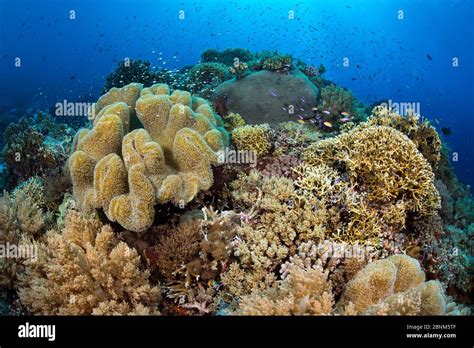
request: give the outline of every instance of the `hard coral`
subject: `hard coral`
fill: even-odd
[[[387,219],[403,224],[407,214],[411,212],[421,215],[433,215],[440,207],[440,199],[434,184],[434,175],[428,162],[418,151],[414,143],[403,134],[393,128],[380,126],[365,128],[357,128],[333,138],[310,145],[305,152],[306,162],[314,165],[321,164],[326,164],[347,175],[358,191],[365,193],[370,207],[376,206],[387,210]]]
[[[411,139],[425,158],[430,164],[435,171],[441,156],[441,141],[434,127],[431,126],[425,118],[420,120],[420,116],[415,114],[410,108],[405,117],[382,106],[378,106],[373,109],[372,114],[368,119],[366,123],[367,126],[385,126],[394,128],[401,132]]]
[[[199,191],[209,189],[213,181],[211,165],[218,164],[218,151],[223,150],[228,141],[227,134],[220,119],[204,99],[192,97],[190,93],[177,90],[169,95],[169,86],[162,84],[156,84],[143,90],[140,84],[132,84],[119,89],[113,88],[96,103],[95,111],[98,112],[91,130],[83,129],[76,134],[74,151],[69,160],[69,168],[78,205],[84,212],[90,212],[94,209],[103,209],[109,220],[118,222],[124,227],[133,231],[144,231],[152,224],[154,217],[154,205],[172,201],[176,205],[184,205],[193,199]],[[141,124],[145,128],[133,129],[135,124]]]
[[[261,125],[248,125],[235,128],[232,133],[232,141],[235,143],[238,150],[251,151],[255,152],[257,155],[262,156],[266,154],[270,151],[271,147],[271,133],[270,128],[266,123]]]
[[[103,315],[158,314],[157,305],[160,298],[160,289],[148,283],[149,272],[141,270],[140,258],[136,250],[117,240],[110,226],[104,226],[96,220],[89,220],[74,212],[69,212],[64,230],[60,233],[52,231],[47,234],[45,243],[33,242],[38,254],[36,258],[28,259],[25,263],[26,271],[19,278],[19,297],[22,303],[31,313],[46,315],[88,315],[92,314]]]
[[[395,255],[386,259],[375,261],[356,274],[354,278],[349,282],[343,295],[336,308],[339,312],[347,314],[392,315],[441,315],[446,313],[446,300],[443,289],[438,281],[425,282],[425,275],[418,261],[406,255]]]
[[[292,68],[293,60],[292,56],[288,55],[275,55],[264,60],[263,63],[263,69],[275,72],[282,74],[288,74],[288,73]]]

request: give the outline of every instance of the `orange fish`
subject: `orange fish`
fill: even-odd
[[[326,121],[326,122],[323,123],[326,127],[331,128],[333,127],[331,126],[333,126],[331,122]]]
[[[347,117],[349,117],[351,115],[347,112],[341,112],[341,115]]]

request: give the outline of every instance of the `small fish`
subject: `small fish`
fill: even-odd
[[[331,128],[333,127],[331,126],[333,126],[331,122],[327,121],[323,123],[326,127]]]
[[[278,96],[278,95],[275,90],[271,89],[269,89],[270,96],[271,95],[274,97]]]
[[[300,119],[296,121],[300,123],[302,124],[305,124],[306,122],[304,120]]]
[[[432,60],[432,58],[430,54],[427,54],[426,57],[430,60]]]
[[[345,123],[351,120],[351,118],[346,117],[339,120],[342,122]]]
[[[351,115],[347,112],[341,112],[341,115],[347,117],[349,117]]]
[[[318,109],[318,107],[314,107],[310,110],[317,111]]]
[[[326,110],[325,110],[322,112],[328,115],[330,114],[330,112]]]
[[[447,127],[442,127],[441,130],[444,135],[447,136],[451,135],[452,133],[451,129]]]

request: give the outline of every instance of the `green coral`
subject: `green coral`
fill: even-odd
[[[113,89],[99,99],[95,110],[99,110],[92,129],[79,131],[76,136],[74,152],[69,159],[69,168],[73,184],[74,194],[80,208],[87,213],[96,209],[103,209],[109,220],[118,222],[125,228],[135,231],[144,231],[152,224],[154,217],[154,205],[170,202],[180,206],[190,202],[199,191],[209,189],[213,181],[211,165],[218,164],[218,151],[223,150],[229,140],[221,120],[204,99],[192,97],[190,93],[176,90],[170,95],[168,85],[158,84],[142,90],[138,84],[132,84],[119,89]],[[133,129],[132,125],[138,121],[144,128]]]

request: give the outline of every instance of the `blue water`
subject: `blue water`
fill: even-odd
[[[325,77],[352,90],[358,99],[368,103],[387,98],[395,102],[420,102],[421,114],[431,119],[437,128],[449,127],[453,134],[446,139],[453,151],[458,153],[459,161],[454,163],[457,173],[465,183],[473,184],[474,154],[472,150],[474,83],[474,33],[472,22],[474,7],[472,0],[417,0],[353,0],[314,1],[258,0],[219,1],[125,0],[104,1],[78,0],[10,1],[0,0],[0,107],[6,109],[20,106],[49,107],[64,99],[94,101],[99,97],[106,75],[125,57],[147,59],[157,66],[172,69],[196,63],[202,51],[209,48],[243,47],[255,51],[266,49],[289,53],[313,65],[324,64],[328,70]],[[21,57],[21,68],[15,67],[15,57]],[[179,20],[179,10],[184,10],[185,20]],[[454,68],[451,60],[456,57],[460,65]],[[349,58],[349,67],[343,67],[343,58]],[[70,19],[70,10],[75,11],[75,20]],[[294,19],[288,19],[289,11],[294,11]]]

